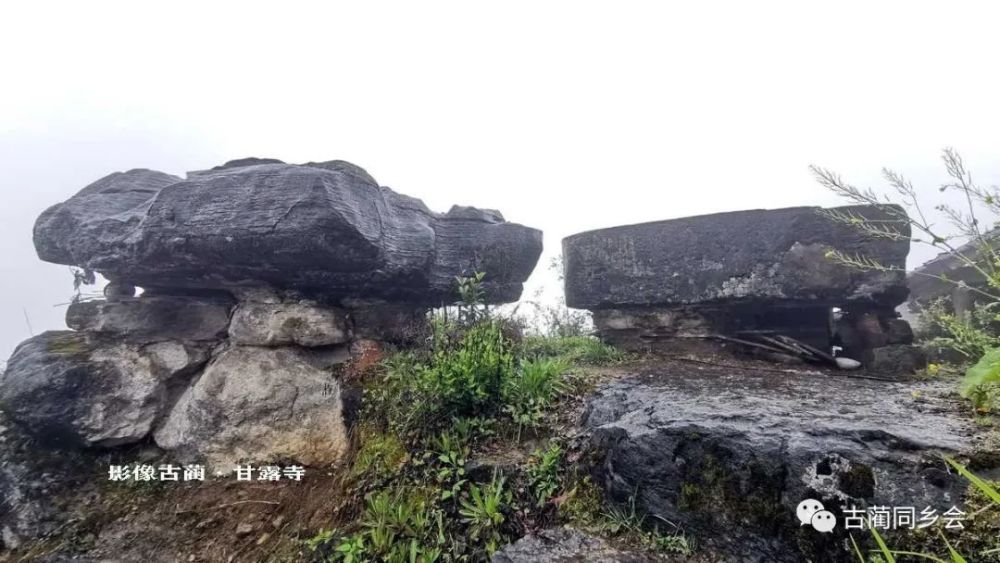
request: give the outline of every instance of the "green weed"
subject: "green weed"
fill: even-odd
[[[537,501],[537,506],[542,507],[561,487],[562,462],[563,449],[558,445],[554,444],[545,450],[536,450],[530,460],[526,471],[531,489]]]
[[[485,551],[489,556],[498,549],[502,541],[500,528],[506,519],[501,509],[510,502],[510,495],[504,488],[504,478],[495,473],[492,480],[487,486],[470,485],[469,498],[461,500],[461,508],[459,512],[463,522],[467,525],[470,536],[473,540],[485,542]]]

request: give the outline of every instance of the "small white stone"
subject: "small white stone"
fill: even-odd
[[[844,370],[852,370],[857,369],[861,367],[861,363],[858,361],[850,358],[842,357],[836,357],[836,363],[838,368]]]

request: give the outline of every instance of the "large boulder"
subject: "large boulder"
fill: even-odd
[[[311,351],[295,347],[270,348],[234,346],[214,359],[195,382],[181,396],[162,425],[154,432],[155,443],[183,460],[204,462],[213,467],[228,470],[241,460],[258,463],[291,459],[306,465],[319,466],[340,461],[348,446],[347,426],[353,399],[335,375],[335,367],[349,359],[348,350],[326,349]]]
[[[781,373],[771,370],[716,368],[706,364],[663,360],[629,378],[605,385],[591,398],[582,423],[589,429],[598,464],[597,479],[621,503],[634,496],[636,506],[656,521],[672,522],[702,539],[706,546],[742,556],[734,560],[769,562],[852,560],[845,549],[844,506],[893,506],[933,507],[940,514],[960,503],[968,482],[948,471],[940,453],[956,455],[973,449],[970,422],[961,413],[948,383],[932,382],[904,384],[825,375],[817,372]],[[822,534],[796,520],[797,504],[809,498],[820,501],[840,522],[833,534]]]
[[[573,235],[563,240],[566,301],[571,308],[596,309],[711,304],[739,301],[810,303],[841,307],[856,302],[884,304],[891,308],[905,300],[907,290],[903,271],[865,271],[837,263],[826,256],[831,250],[871,258],[891,268],[904,268],[909,245],[909,224],[894,224],[903,239],[895,240],[865,236],[856,228],[831,220],[813,206],[771,210],[752,210],[699,216],[603,229]],[[874,220],[890,219],[883,209],[868,206],[838,208]]]
[[[149,435],[154,425],[170,405],[173,390],[182,384],[208,360],[208,350],[203,346],[168,340],[144,345],[110,341],[88,333],[50,331],[31,338],[17,347],[0,379],[0,408],[15,422],[43,443],[62,446],[114,446],[138,441]]]
[[[91,184],[70,199],[45,211],[36,222],[34,233],[35,246],[42,260],[92,269],[117,282],[149,288],[164,287],[226,288],[267,285],[336,297],[371,297],[433,305],[454,299],[455,277],[476,270],[488,273],[484,286],[488,302],[516,301],[542,250],[541,231],[505,221],[499,212],[458,207],[445,214],[431,212],[421,201],[379,186],[362,168],[340,161],[293,165],[270,159],[247,159],[180,178],[146,169],[114,173]]]

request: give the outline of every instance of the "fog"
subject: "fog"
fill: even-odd
[[[455,203],[500,209],[508,219],[545,230],[546,253],[529,285],[557,289],[545,266],[564,236],[593,228],[737,209],[836,204],[839,200],[811,179],[808,164],[830,167],[860,185],[881,187],[880,170],[884,165],[908,175],[932,204],[945,177],[939,151],[948,145],[958,150],[981,184],[1000,183],[996,25],[998,8],[988,3],[840,2],[819,6],[798,2],[664,3],[512,2],[491,5],[468,2],[262,3],[172,2],[161,7],[135,2],[9,3],[0,9],[0,199],[2,270],[0,277],[0,358],[32,333],[63,327],[64,305],[73,294],[68,267],[39,262],[31,242],[32,223],[41,211],[109,172],[147,167],[178,174],[250,155],[295,162],[345,158],[365,168],[380,182],[442,211]],[[933,249],[913,248],[911,267],[934,255]]]

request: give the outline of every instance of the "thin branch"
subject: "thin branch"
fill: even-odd
[[[995,274],[984,269],[980,263],[967,257],[949,242],[949,238],[938,235],[933,229],[933,225],[926,219],[915,190],[910,182],[900,175],[887,169],[883,169],[883,176],[904,198],[904,202],[915,211],[920,220],[915,219],[900,209],[881,201],[871,188],[861,189],[847,183],[837,174],[831,171],[811,164],[810,169],[820,184],[848,200],[858,204],[877,206],[886,213],[910,224],[912,228],[921,232],[930,237],[929,245],[942,248],[981,275],[992,285],[997,285]],[[866,232],[874,236],[880,229],[868,226]]]
[[[902,267],[884,265],[871,257],[859,255],[849,255],[835,249],[827,252],[826,257],[844,265],[864,271],[899,272],[907,273],[906,269]],[[953,280],[945,276],[916,271],[908,273],[934,279],[959,287],[962,287],[986,297],[994,301],[1000,300],[1000,297],[978,288],[970,286],[959,280]]]

